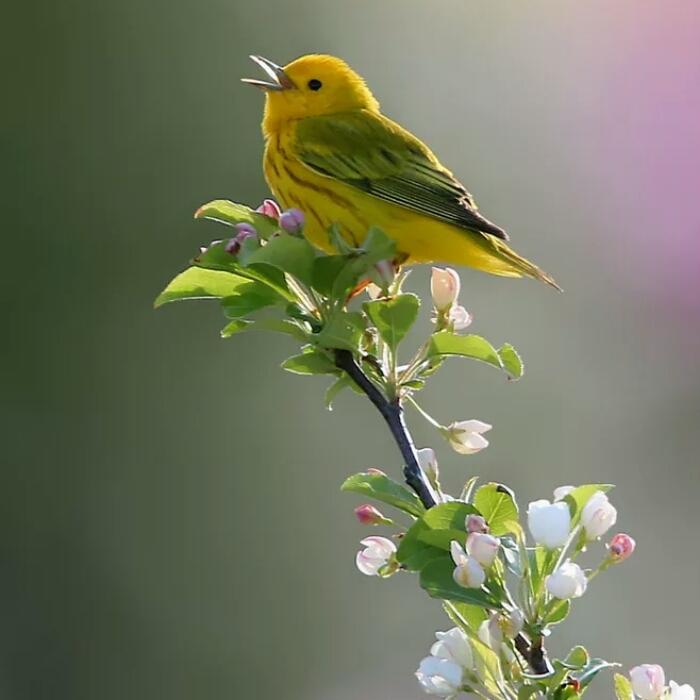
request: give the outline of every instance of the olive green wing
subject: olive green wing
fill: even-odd
[[[304,118],[297,123],[294,145],[295,154],[302,163],[317,173],[343,182],[380,199],[465,229],[488,234],[507,240],[507,236],[503,230],[479,214],[472,196],[418,139],[398,125],[385,117],[368,111],[359,111],[326,116]]]

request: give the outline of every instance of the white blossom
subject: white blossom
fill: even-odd
[[[439,631],[435,633],[437,640],[431,648],[430,653],[432,656],[452,661],[467,669],[473,669],[473,657],[471,645],[467,636],[460,628],[455,627],[445,632]]]
[[[547,589],[552,596],[559,599],[564,600],[581,597],[585,593],[588,582],[584,572],[578,564],[568,561],[562,565],[546,579],[546,585]]]
[[[634,694],[643,700],[657,700],[665,693],[665,675],[664,670],[660,665],[654,664],[642,664],[631,669],[629,673],[629,677]]]
[[[484,438],[482,434],[492,429],[491,425],[475,419],[453,422],[447,429],[447,436],[451,446],[457,452],[461,454],[473,454],[487,447],[489,444],[488,440]]]
[[[422,660],[415,674],[419,682],[428,694],[444,697],[448,697],[458,692],[463,684],[463,668],[453,661],[433,656],[428,656]]]
[[[666,696],[670,700],[695,700],[696,697],[694,688],[688,684],[678,685],[673,679],[670,683]]]
[[[356,565],[360,572],[369,576],[376,576],[383,567],[387,565],[397,551],[396,547],[392,541],[380,536],[371,536],[361,540],[361,544],[365,546],[365,549],[358,552],[356,556]]]
[[[458,304],[453,304],[449,311],[448,318],[452,326],[455,331],[460,331],[464,330],[470,326],[473,320],[472,316],[465,307]]]
[[[466,548],[470,556],[477,560],[480,565],[486,568],[490,567],[493,563],[498,553],[500,546],[500,540],[489,534],[477,532],[472,532],[467,539]]]
[[[555,549],[564,545],[570,535],[571,519],[569,508],[567,503],[561,501],[553,503],[543,499],[529,503],[528,511],[528,526],[531,534],[536,543],[544,546],[548,549]]]
[[[562,500],[573,491],[575,487],[571,485],[566,485],[558,487],[554,491],[554,501],[558,501]]]
[[[584,507],[581,514],[581,522],[585,531],[587,539],[594,540],[600,537],[608,531],[615,523],[617,519],[617,511],[613,505],[609,502],[608,496],[601,491],[597,491],[588,501]]]
[[[469,556],[457,541],[452,541],[450,550],[452,558],[455,564],[455,568],[453,572],[453,579],[459,585],[466,588],[480,588],[483,584],[486,578],[486,574],[477,560],[473,557]]]

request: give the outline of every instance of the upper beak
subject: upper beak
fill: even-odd
[[[273,62],[261,56],[251,54],[250,58],[264,70],[271,80],[267,81],[244,78],[240,80],[245,83],[258,87],[264,90],[279,91],[294,88],[294,84],[281,67]]]

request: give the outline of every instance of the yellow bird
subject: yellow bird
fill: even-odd
[[[305,234],[313,244],[327,252],[333,252],[327,229],[335,222],[348,242],[359,246],[371,225],[377,225],[395,242],[402,263],[436,262],[467,266],[499,276],[537,278],[558,289],[552,277],[507,246],[508,234],[480,214],[471,194],[419,139],[381,113],[379,105],[362,78],[341,59],[327,55],[306,55],[282,67],[260,56],[250,56],[266,73],[269,80],[243,79],[247,83],[264,89],[266,96],[262,128],[265,139],[264,174],[275,197],[286,208],[297,207],[306,214]]]

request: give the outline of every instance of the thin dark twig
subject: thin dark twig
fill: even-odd
[[[403,471],[406,483],[414,490],[427,510],[437,504],[432,488],[425,479],[419,465],[415,447],[405,422],[402,409],[399,401],[391,402],[367,376],[348,350],[335,349],[335,365],[347,373],[378,410],[386,422],[399,449],[404,460],[404,467]],[[543,645],[542,637],[535,638],[531,644],[524,635],[518,634],[514,640],[516,648],[536,674],[548,674],[551,670]]]
[[[388,426],[404,460],[404,467],[403,471],[406,482],[416,493],[425,507],[430,508],[437,504],[432,489],[425,479],[419,465],[415,447],[405,423],[401,406],[399,402],[390,402],[367,376],[355,361],[351,352],[347,350],[337,349],[335,353],[335,362],[336,366],[346,372],[363,391],[382,415]]]
[[[518,634],[514,640],[515,645],[517,649],[530,666],[533,672],[539,675],[549,674],[552,670],[545,651],[542,636],[538,637],[530,644],[523,634]]]

